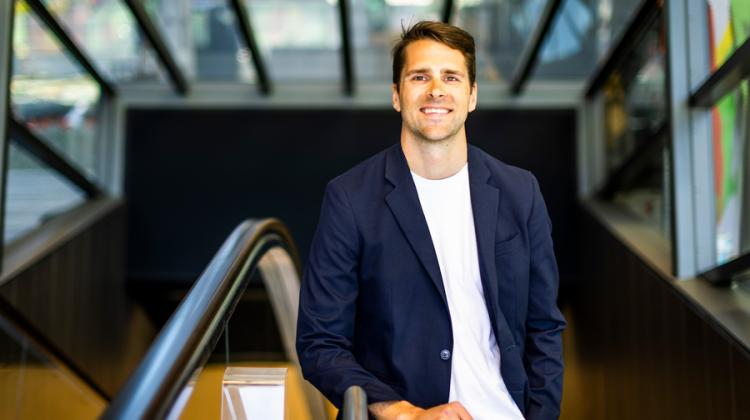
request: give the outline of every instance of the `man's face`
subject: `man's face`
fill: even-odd
[[[400,80],[400,90],[393,84],[392,89],[392,100],[394,109],[402,114],[402,125],[418,140],[436,142],[453,139],[457,133],[462,132],[467,115],[476,108],[477,92],[476,82],[473,86],[469,83],[468,71],[465,59],[461,52],[433,40],[419,40],[408,45],[405,50],[405,60]]]

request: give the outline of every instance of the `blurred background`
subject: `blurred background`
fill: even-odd
[[[125,416],[127,406],[147,417],[207,418],[220,416],[221,377],[226,366],[288,367],[286,412],[289,418],[322,418],[336,411],[302,382],[292,346],[299,270],[305,263],[327,181],[399,139],[400,117],[390,106],[391,48],[404,27],[424,19],[451,22],[476,37],[479,106],[467,119],[468,141],[503,161],[532,171],[538,179],[551,217],[561,282],[559,303],[570,323],[564,335],[566,370],[562,419],[741,419],[750,417],[750,208],[750,1],[740,0],[3,0],[0,5],[0,223],[2,231],[0,278],[0,418]],[[277,217],[286,227],[260,221]]]

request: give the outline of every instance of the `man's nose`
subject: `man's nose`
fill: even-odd
[[[440,79],[437,78],[432,80],[431,84],[428,90],[428,95],[433,98],[439,98],[445,95],[445,90],[443,89],[442,82]]]

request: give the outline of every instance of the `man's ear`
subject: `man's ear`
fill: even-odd
[[[478,86],[476,82],[474,82],[473,87],[472,85],[469,101],[469,112],[471,112],[475,110],[477,105],[478,93]]]
[[[401,111],[400,101],[398,87],[395,83],[391,85],[392,89],[392,105],[395,110],[400,113]]]

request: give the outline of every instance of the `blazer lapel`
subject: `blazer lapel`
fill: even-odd
[[[385,178],[394,185],[394,189],[385,196],[387,204],[393,213],[400,227],[424,268],[437,289],[447,308],[447,302],[442,277],[439,269],[439,265],[425,217],[422,211],[414,182],[399,143],[387,150],[386,159]]]
[[[498,219],[499,190],[488,182],[490,178],[490,173],[479,150],[469,144],[468,155],[470,190],[477,243],[480,272],[487,308],[500,349],[506,350],[515,344],[510,329],[502,312],[499,308],[498,281],[494,252],[495,248],[495,235]]]

